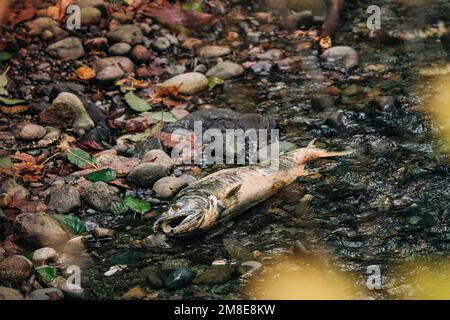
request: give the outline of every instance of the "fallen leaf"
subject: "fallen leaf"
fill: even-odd
[[[184,11],[179,6],[171,4],[166,0],[156,0],[152,2],[144,4],[138,8],[140,12],[145,15],[159,20],[161,23],[169,26],[175,28],[179,26],[183,26],[187,28],[198,28],[209,27],[215,24],[218,20],[214,15],[210,14],[193,11]]]
[[[117,175],[117,173],[113,170],[109,168],[106,168],[86,175],[86,179],[92,182],[96,182],[100,181],[105,182],[109,182],[116,179]]]
[[[27,101],[26,100],[18,99],[11,99],[3,97],[0,97],[0,102],[8,106],[16,105],[21,104],[27,103]]]
[[[128,105],[134,110],[140,112],[144,112],[152,109],[151,105],[145,100],[135,95],[133,91],[129,91],[124,97]]]
[[[96,75],[96,74],[95,70],[88,67],[82,66],[75,71],[75,75],[80,79],[85,81],[93,79]]]
[[[60,12],[58,7],[56,6],[49,6],[47,9],[47,16],[54,20],[58,20],[59,16],[59,12]]]
[[[18,114],[27,111],[31,107],[27,106],[17,105],[19,106],[9,106],[11,107],[5,106],[0,106],[0,111],[4,113],[9,115]]]
[[[31,3],[28,2],[25,8],[16,14],[11,15],[9,20],[12,26],[31,19],[35,16],[36,12],[36,10]]]
[[[0,62],[3,62],[11,59],[12,57],[11,53],[7,52],[0,52]]]
[[[92,167],[96,168],[96,160],[93,158],[86,152],[78,148],[71,148],[64,151],[68,152],[67,153],[67,157],[69,161],[77,166],[82,169],[84,169],[87,167]]]

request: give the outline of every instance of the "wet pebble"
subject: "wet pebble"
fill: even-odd
[[[166,165],[158,163],[141,163],[134,168],[128,175],[128,180],[137,185],[143,187],[152,187],[155,182],[161,178],[167,176],[169,173]]]
[[[171,43],[167,38],[163,37],[158,37],[153,43],[153,47],[158,50],[160,51],[164,51],[170,48],[171,47]]]
[[[208,59],[213,58],[221,57],[227,55],[231,53],[231,49],[229,47],[212,45],[213,46],[207,46],[203,47],[198,50],[198,54],[200,57]]]
[[[131,51],[132,47],[130,44],[124,42],[120,42],[111,46],[108,51],[110,55],[117,56],[124,56],[128,54]]]
[[[272,49],[262,53],[258,54],[257,57],[258,59],[263,60],[269,60],[274,61],[283,59],[285,56],[284,52],[278,49]]]
[[[55,211],[59,213],[68,213],[81,206],[81,202],[80,195],[77,189],[73,186],[64,184],[63,186],[57,185],[51,187],[50,192],[50,200],[48,206],[48,210]]]
[[[26,124],[22,129],[19,134],[19,137],[23,140],[37,140],[45,136],[46,132],[45,128],[41,126],[33,124]]]
[[[190,73],[185,73],[174,77],[166,81],[161,84],[162,87],[167,87],[180,86],[179,93],[187,95],[192,95],[200,92],[208,88],[208,80],[203,74],[196,72],[192,72]]]
[[[125,42],[131,44],[129,45],[134,45],[142,43],[143,39],[143,33],[141,29],[137,26],[133,25],[129,24],[131,25],[124,25],[117,28],[109,32],[106,37],[110,40],[118,42]]]
[[[216,77],[225,80],[238,77],[242,75],[244,72],[244,70],[242,66],[238,64],[229,61],[225,61],[225,62],[220,63],[210,69],[206,74],[206,76],[211,77]]]
[[[209,267],[192,281],[196,284],[202,284],[215,285],[227,282],[227,281],[231,280],[232,276],[234,272],[234,268],[228,265],[224,265],[220,266],[218,265]]]
[[[251,70],[257,74],[260,74],[265,75],[269,74],[273,66],[273,64],[271,61],[267,61],[263,60],[264,61],[259,61],[254,64],[250,67]]]
[[[83,45],[81,39],[76,37],[69,37],[59,41],[49,46],[49,50],[54,50],[61,58],[68,59],[72,59],[74,60],[82,57],[85,53]]]
[[[320,58],[337,67],[342,68],[349,70],[358,66],[359,64],[359,55],[356,50],[350,47],[346,46],[338,46],[327,49],[320,57]]]
[[[180,267],[166,270],[162,270],[159,275],[163,282],[166,288],[171,291],[177,290],[190,285],[195,275],[195,273],[187,268],[183,267]]]
[[[50,247],[46,247],[36,250],[33,254],[33,264],[35,267],[38,266],[47,265],[52,263],[56,261],[58,256],[58,254],[56,250]]]
[[[156,289],[160,289],[164,287],[164,283],[158,274],[155,270],[148,270],[146,274],[146,277],[149,284],[151,288]]]
[[[145,62],[150,60],[151,59],[151,55],[149,51],[145,46],[141,45],[138,45],[134,47],[131,53],[131,57],[134,61],[139,62]]]
[[[81,25],[86,26],[96,25],[96,24],[100,23],[102,16],[102,12],[98,9],[94,7],[87,7],[82,9],[81,10]]]
[[[111,207],[112,203],[119,201],[119,190],[115,187],[111,186],[104,182],[96,182],[87,187],[82,194],[83,200],[87,202],[91,206],[97,210],[101,212],[107,212],[111,211]]]

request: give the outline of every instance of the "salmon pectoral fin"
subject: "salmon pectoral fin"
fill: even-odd
[[[317,139],[313,139],[308,145],[307,148],[312,150],[313,156],[313,158],[321,158],[334,157],[338,157],[348,155],[354,152],[354,150],[336,151],[328,151],[324,149],[322,149],[316,146],[316,143]]]

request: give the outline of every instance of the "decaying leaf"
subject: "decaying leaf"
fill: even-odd
[[[12,57],[12,55],[8,52],[0,52],[0,62],[2,62],[10,60]]]
[[[215,15],[193,11],[184,11],[179,6],[171,4],[166,0],[156,0],[149,3],[145,3],[139,7],[139,11],[145,15],[159,20],[163,24],[167,25],[173,28],[181,26],[188,28],[193,28],[195,29],[213,26],[218,21]]]
[[[100,181],[105,182],[109,182],[116,179],[117,175],[115,171],[110,168],[106,168],[86,175],[86,179],[93,182],[97,182]]]
[[[36,10],[30,2],[28,2],[25,8],[17,13],[10,15],[9,21],[13,27],[15,25],[31,19],[35,16],[36,12]]]
[[[67,152],[67,156],[69,161],[77,166],[82,169],[88,168],[90,167],[97,168],[95,159],[91,157],[88,153],[78,148],[70,148],[64,151],[66,151]]]
[[[133,91],[129,91],[124,97],[128,105],[134,110],[140,112],[144,112],[152,109],[151,105],[145,100],[135,95]]]
[[[208,88],[212,90],[212,88],[213,90],[216,86],[221,85],[224,83],[224,80],[217,77],[208,77]]]
[[[29,110],[30,107],[28,106],[19,105],[17,106],[9,106],[11,107],[5,106],[0,106],[0,111],[3,113],[10,115],[22,113],[28,110]]]
[[[18,99],[13,99],[2,97],[0,97],[0,103],[2,103],[9,106],[21,104],[24,104],[28,102],[26,100]]]
[[[80,79],[85,81],[93,79],[96,75],[96,74],[95,70],[88,67],[82,66],[75,71],[75,75]]]

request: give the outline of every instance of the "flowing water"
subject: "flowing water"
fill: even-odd
[[[200,272],[217,260],[224,259],[236,268],[245,260],[255,260],[263,264],[263,272],[253,275],[258,283],[275,279],[280,275],[271,267],[283,262],[284,257],[296,257],[294,262],[285,263],[288,270],[302,270],[312,257],[331,270],[351,279],[352,297],[381,299],[413,297],[416,293],[407,280],[419,270],[428,270],[429,262],[436,268],[445,265],[450,246],[450,227],[449,216],[450,185],[448,161],[437,151],[442,141],[437,135],[437,128],[427,108],[427,102],[436,88],[435,78],[419,76],[419,70],[432,65],[448,63],[448,50],[434,37],[404,43],[372,40],[367,37],[365,26],[367,2],[348,3],[342,28],[333,42],[355,48],[361,56],[361,68],[349,73],[337,72],[319,61],[317,50],[295,51],[300,41],[276,34],[272,36],[280,49],[302,56],[301,69],[289,73],[273,71],[268,75],[256,76],[228,83],[214,94],[212,101],[217,107],[227,107],[244,112],[256,112],[275,118],[284,140],[303,146],[315,138],[326,148],[350,148],[357,152],[344,158],[316,161],[308,166],[313,174],[302,178],[273,198],[241,215],[231,223],[205,236],[182,240],[171,253],[150,253],[138,245],[133,246],[133,240],[141,240],[149,234],[151,225],[138,221],[118,226],[119,237],[111,242],[91,243],[91,252],[96,259],[96,266],[86,273],[85,284],[94,298],[118,298],[133,285],[146,286],[145,274],[152,266],[189,264],[191,269]],[[449,5],[446,1],[438,1],[427,10],[418,11],[394,1],[379,2],[383,9],[383,30],[409,30],[434,26],[440,20],[448,19]],[[248,289],[248,281],[238,273],[225,283],[192,285],[174,292],[157,289],[158,299],[177,298],[195,299],[273,297],[268,293]],[[375,266],[381,273],[382,288],[374,290],[367,290],[368,266]],[[332,85],[342,93],[332,97],[334,103],[326,104],[316,101],[330,101],[317,93]],[[102,276],[110,265],[127,264],[128,268],[110,278]],[[298,240],[313,253],[306,257],[294,245]],[[388,71],[364,71],[365,66],[382,64]],[[384,105],[375,103],[373,97],[390,96]],[[302,287],[301,281],[295,286]]]

